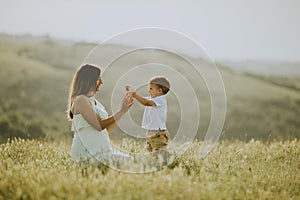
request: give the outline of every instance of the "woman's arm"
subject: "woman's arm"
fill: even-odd
[[[121,108],[118,112],[111,116],[106,119],[100,120],[98,120],[97,116],[86,96],[82,95],[81,95],[76,98],[76,99],[74,103],[75,113],[77,113],[81,114],[86,121],[94,128],[99,131],[100,131],[106,128],[114,123],[122,117],[129,109],[132,106],[133,102],[132,98],[128,95],[125,95],[122,101]]]
[[[115,121],[114,123],[113,123],[106,128],[108,132],[108,133],[112,133],[114,130],[117,124]]]
[[[113,115],[105,119],[99,120],[99,124],[102,129],[109,129],[109,133],[113,132],[112,131],[112,130],[116,124],[116,122],[127,112],[125,111],[118,110],[120,111],[117,112]]]

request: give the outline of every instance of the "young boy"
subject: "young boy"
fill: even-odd
[[[131,93],[133,98],[134,98],[143,105],[145,106],[145,108],[142,123],[142,128],[147,129],[147,150],[150,152],[159,150],[166,147],[168,143],[169,139],[169,134],[166,125],[167,108],[167,104],[165,95],[169,92],[170,88],[170,84],[168,80],[164,77],[155,77],[150,80],[149,85],[149,91],[150,97],[145,98],[140,95],[134,91],[131,91],[131,88],[128,86],[126,86],[126,91]]]

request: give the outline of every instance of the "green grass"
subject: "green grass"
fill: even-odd
[[[0,178],[0,199],[125,199],[246,199],[300,199],[300,170],[299,166],[300,144],[298,140],[264,142],[252,140],[247,143],[237,141],[233,142],[225,141],[218,143],[206,159],[199,159],[200,143],[195,142],[189,150],[171,166],[152,173],[138,174],[128,174],[109,169],[103,172],[103,168],[93,166],[87,167],[87,175],[82,175],[82,169],[74,164],[69,158],[70,146],[70,140],[50,141],[16,139],[0,145]]]

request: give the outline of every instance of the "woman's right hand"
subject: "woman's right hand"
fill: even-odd
[[[121,111],[123,112],[127,112],[133,104],[133,100],[132,95],[131,95],[128,93],[126,93],[126,94],[123,98],[121,102]]]

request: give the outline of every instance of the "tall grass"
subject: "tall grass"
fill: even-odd
[[[241,142],[229,142],[223,141],[216,146],[206,159],[199,159],[199,151],[202,143],[195,142],[189,150],[173,164],[159,171],[142,174],[133,174],[118,172],[111,169],[105,170],[101,167],[89,166],[84,175],[81,168],[71,161],[69,156],[70,146],[70,141],[50,141],[15,139],[0,145],[0,169],[0,199],[132,199],[300,199],[300,146],[297,140],[281,142],[277,141],[266,143],[253,140],[247,143]]]

